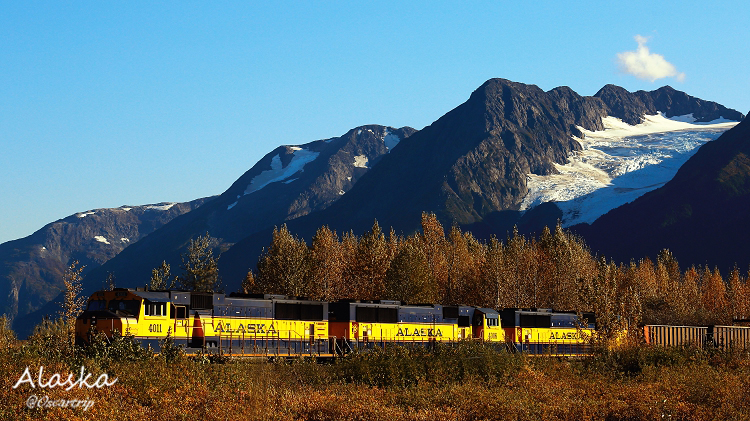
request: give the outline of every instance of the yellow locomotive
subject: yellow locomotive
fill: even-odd
[[[533,354],[576,355],[586,354],[591,352],[590,338],[594,335],[596,328],[596,321],[594,313],[582,313],[580,317],[574,311],[555,311],[551,309],[527,309],[511,308],[502,310],[501,315],[502,326],[509,346],[518,351]]]
[[[439,304],[407,305],[398,301],[380,300],[378,301],[341,301],[329,304],[330,314],[329,318],[331,338],[340,352],[345,353],[360,348],[384,347],[388,344],[416,344],[425,345],[441,342],[452,342],[475,339],[491,342],[504,343],[504,333],[499,323],[499,315],[495,310],[463,306],[443,306]]]
[[[471,340],[480,341],[495,348],[536,354],[577,355],[590,352],[588,341],[595,329],[594,315],[586,312],[581,319],[573,312],[558,312],[547,309],[507,309],[500,312],[493,309],[468,306],[445,306],[438,304],[412,305],[390,300],[325,302],[293,298],[279,295],[252,295],[174,291],[152,291],[119,288],[111,291],[97,291],[89,298],[86,309],[76,320],[76,338],[79,343],[87,342],[93,332],[102,332],[111,337],[116,332],[133,336],[141,343],[158,351],[163,341],[168,337],[190,354],[201,352],[219,353],[238,356],[295,356],[306,355],[322,357],[346,354],[358,349],[410,344],[422,346]]]
[[[169,337],[189,353],[195,353],[203,350],[241,356],[268,355],[329,355],[328,312],[328,302],[301,300],[275,295],[249,295],[176,291],[147,291],[128,289],[116,289],[112,291],[98,291],[91,296],[84,311],[76,320],[76,338],[79,343],[88,342],[91,331],[102,332],[111,337],[115,331],[134,336],[141,343],[158,350],[161,342]]]

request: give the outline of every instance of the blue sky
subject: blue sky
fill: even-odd
[[[747,114],[750,109],[750,10],[744,2],[628,2],[608,6],[600,2],[366,2],[204,2],[1,2],[0,14],[0,243],[25,236],[53,221],[87,209],[187,200],[221,193],[265,154],[280,144],[297,144],[339,135],[360,124],[423,127],[466,100],[472,91],[489,78],[501,77],[550,89],[563,84],[586,96],[610,82],[632,90],[651,90],[667,84],[694,96],[718,102]],[[658,54],[679,73],[653,81],[625,73],[618,64],[618,53],[638,50],[637,34],[651,54]]]

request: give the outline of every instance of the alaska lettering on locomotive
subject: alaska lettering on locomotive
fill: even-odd
[[[272,322],[266,330],[266,324],[262,323],[258,323],[254,324],[250,323],[246,324],[239,323],[235,329],[233,329],[231,323],[225,323],[219,322],[214,330],[217,332],[227,333],[232,332],[244,333],[253,334],[270,334],[272,335],[277,333],[277,332]]]
[[[551,331],[549,339],[552,340],[584,340],[589,336],[584,332],[559,332]]]
[[[411,332],[409,328],[403,328],[399,327],[396,336],[413,337],[419,337],[423,336],[432,337],[443,337],[441,330],[439,328],[435,329],[429,328],[428,329],[422,328],[421,329],[415,328]]]

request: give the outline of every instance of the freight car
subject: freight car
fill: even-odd
[[[644,328],[644,336],[647,344],[658,346],[687,346],[704,347],[709,346],[724,350],[737,349],[750,350],[750,327],[742,326],[723,326],[719,325],[705,326],[680,326],[658,325],[646,325]]]
[[[468,306],[445,306],[438,304],[411,305],[391,300],[322,302],[275,295],[252,295],[174,291],[148,291],[136,289],[115,289],[95,292],[89,299],[86,309],[76,320],[76,339],[80,344],[89,341],[92,333],[101,332],[111,337],[115,331],[134,336],[139,342],[158,351],[162,342],[168,337],[190,354],[201,352],[219,353],[236,356],[301,356],[331,357],[363,349],[409,344],[423,346],[467,340],[477,340],[495,348],[537,354],[578,355],[588,351],[588,340],[595,328],[594,314],[586,313],[580,321],[574,312],[557,312],[550,309],[507,309],[500,313],[493,309]]]

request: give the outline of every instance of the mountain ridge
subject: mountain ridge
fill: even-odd
[[[0,282],[1,312],[11,319],[29,313],[53,298],[63,290],[62,276],[70,263],[75,260],[86,266],[84,274],[99,266],[119,253],[129,245],[136,242],[178,215],[188,212],[211,200],[210,196],[183,203],[164,202],[155,204],[135,206],[123,206],[116,208],[102,208],[76,213],[50,223],[28,236],[0,244]]]
[[[108,272],[122,274],[136,285],[143,285],[149,278],[151,270],[165,260],[177,269],[180,262],[180,255],[193,238],[208,233],[217,240],[219,251],[226,250],[236,242],[256,232],[324,208],[338,200],[363,176],[379,163],[386,156],[399,150],[416,130],[409,127],[398,128],[376,125],[365,125],[352,128],[339,137],[323,139],[295,146],[279,146],[267,154],[240,177],[214,201],[172,221],[160,229],[158,235],[145,238],[132,246],[106,265],[91,272],[83,282],[88,289],[100,284]],[[310,154],[317,154],[312,160]]]
[[[526,180],[528,173],[543,174],[556,173],[555,164],[565,163],[570,153],[580,150],[581,146],[572,138],[584,136],[578,127],[593,131],[604,129],[602,119],[608,115],[627,120],[636,109],[641,117],[651,112],[668,112],[675,108],[671,106],[663,110],[652,109],[637,96],[623,89],[603,88],[599,96],[583,97],[566,87],[559,87],[545,92],[534,85],[527,85],[502,79],[491,79],[474,91],[469,99],[411,137],[408,145],[395,152],[360,180],[346,196],[325,210],[288,223],[290,231],[303,238],[311,238],[317,228],[325,224],[341,233],[352,230],[356,233],[366,232],[376,218],[382,227],[392,227],[398,232],[408,233],[418,229],[421,211],[435,212],[444,226],[478,227],[488,236],[494,234],[504,238],[507,229],[515,223],[522,223],[529,229],[537,229],[554,223],[559,212],[548,206],[535,210],[525,217],[517,210],[527,191]],[[255,262],[247,263],[247,255],[255,260],[270,242],[271,232],[267,230],[238,242],[223,255],[220,269],[230,278],[240,279]],[[694,105],[699,108],[705,104],[715,111],[711,102],[695,99]],[[411,164],[415,156],[421,157],[421,165]],[[643,97],[664,95],[656,90]],[[711,117],[712,113],[707,112],[700,115]],[[617,105],[629,103],[628,108]]]

